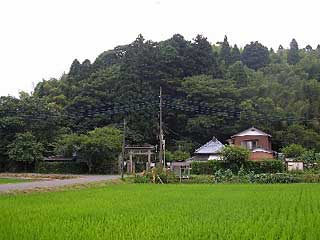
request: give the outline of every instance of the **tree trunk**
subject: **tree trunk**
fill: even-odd
[[[89,173],[92,173],[93,167],[92,161],[90,160],[89,159],[87,164],[88,166]]]

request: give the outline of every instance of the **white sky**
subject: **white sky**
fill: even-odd
[[[319,18],[320,1],[314,0],[189,0],[56,0],[0,0],[0,95],[18,95],[18,90],[31,91],[33,83],[52,77],[60,77],[63,72],[67,72],[74,58],[82,61],[87,58],[92,61],[102,52],[118,45],[129,43],[133,41],[140,32],[145,38],[157,41],[164,40],[176,33],[180,33],[190,40],[198,34],[203,34],[213,43],[222,40],[226,33],[230,43],[243,46],[253,40],[257,40],[269,47],[277,48],[280,43],[287,48],[292,38],[296,38],[301,48],[309,44],[313,47],[320,43]]]

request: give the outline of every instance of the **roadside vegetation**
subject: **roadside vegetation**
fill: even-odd
[[[267,159],[256,161],[249,160],[249,150],[238,146],[226,146],[221,152],[221,160],[197,161],[191,162],[190,169],[191,176],[185,175],[183,179],[179,179],[175,173],[167,169],[155,168],[149,171],[134,175],[131,180],[136,183],[176,183],[179,181],[183,183],[267,183],[271,184],[278,183],[320,183],[320,163],[318,157],[319,153],[304,148],[296,143],[283,148],[284,157],[293,157],[298,161],[303,161],[305,166],[304,171],[296,171],[288,172],[286,168],[284,159]]]
[[[0,184],[16,183],[27,182],[32,181],[27,179],[11,178],[0,178]]]

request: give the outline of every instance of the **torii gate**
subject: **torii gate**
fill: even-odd
[[[148,161],[146,165],[146,170],[149,170],[151,165],[151,155],[153,155],[156,149],[156,147],[151,145],[148,145],[144,146],[126,146],[125,149],[126,153],[129,154],[129,160],[127,163],[127,173],[132,174],[130,173],[135,173],[135,165],[133,160],[133,156],[138,155],[143,155],[147,156],[147,159]]]

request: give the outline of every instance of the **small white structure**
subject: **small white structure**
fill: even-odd
[[[191,162],[187,161],[183,161],[185,162],[172,162],[170,168],[180,180],[181,183],[182,179],[189,179],[190,176]]]
[[[286,159],[286,166],[288,171],[303,171],[304,167],[304,163],[302,161],[298,161],[294,159]]]

